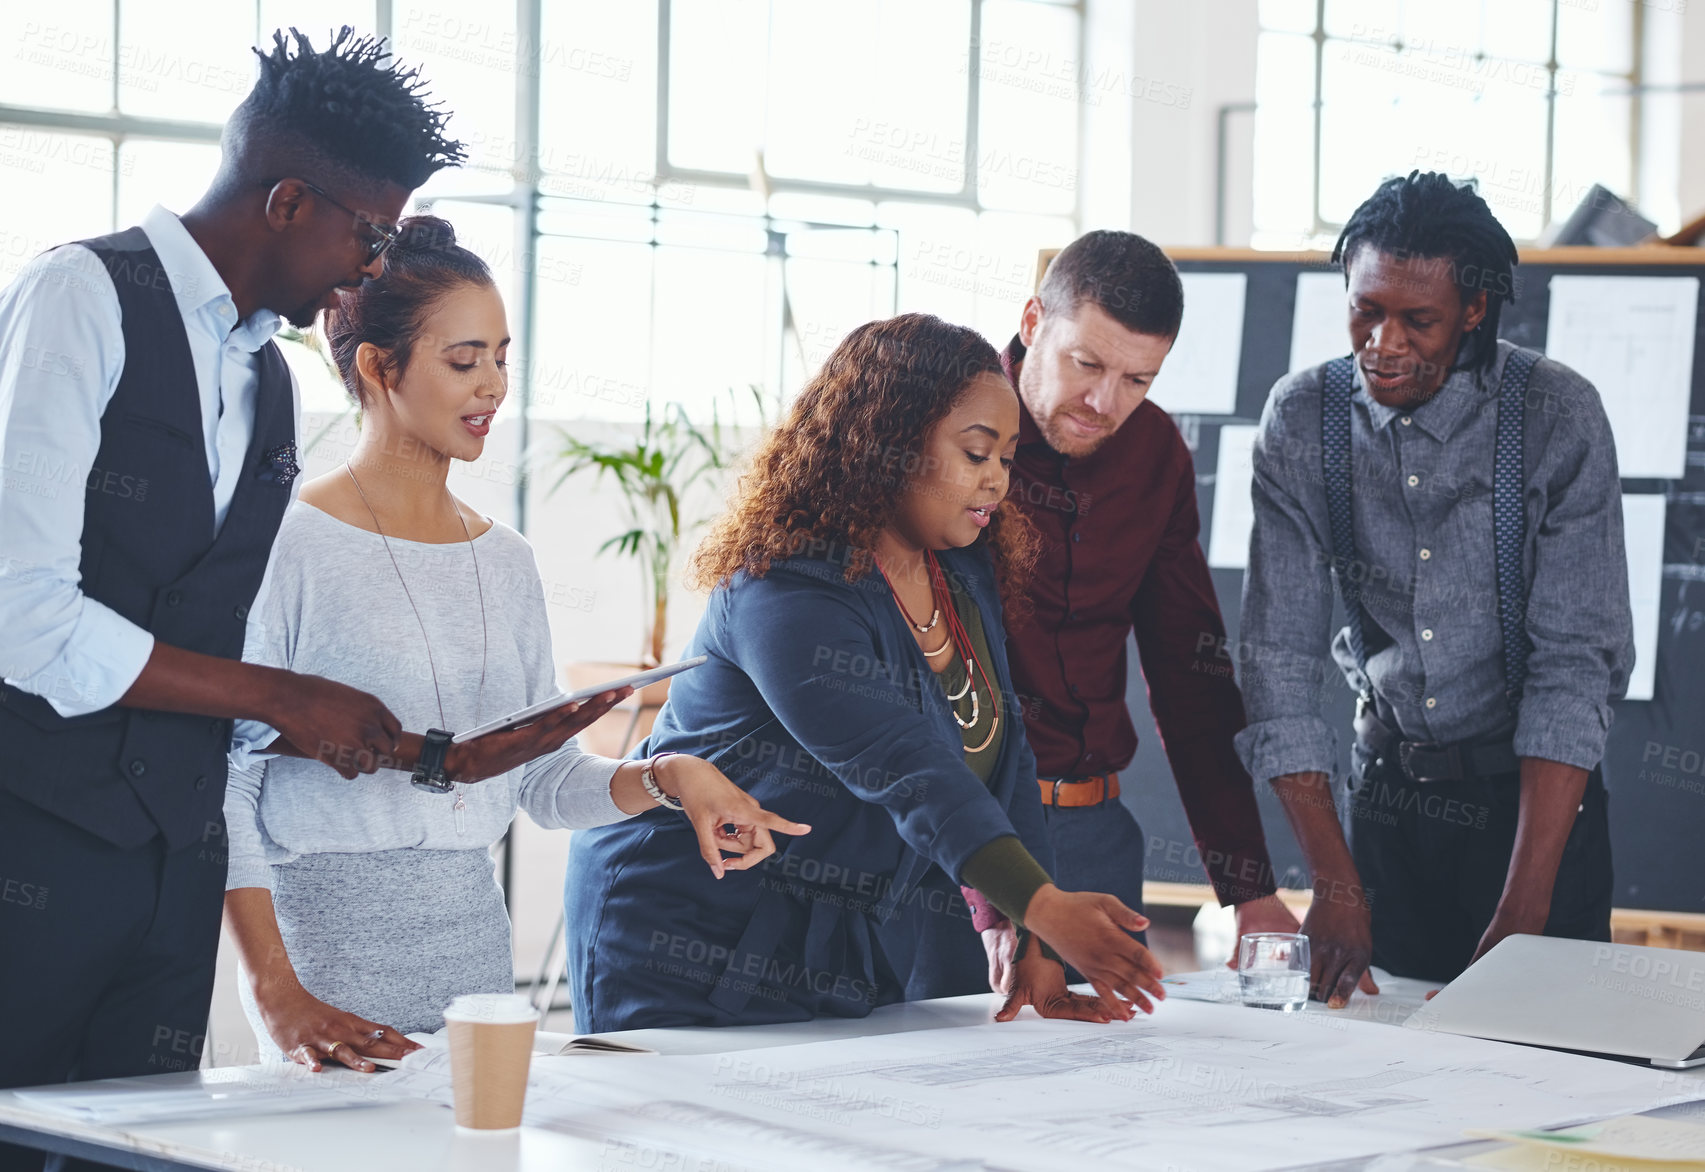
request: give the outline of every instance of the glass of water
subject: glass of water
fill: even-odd
[[[1310,977],[1310,945],[1307,935],[1292,933],[1253,933],[1242,936],[1239,942],[1238,971],[1241,1003],[1246,1006],[1292,1012],[1300,1011],[1307,1002]]]

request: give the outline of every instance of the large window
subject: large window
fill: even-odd
[[[578,1],[545,5],[540,29],[539,230],[537,321],[561,324],[537,333],[534,402],[539,414],[633,419],[648,395],[700,405],[748,383],[791,392],[848,329],[872,317],[917,308],[970,324],[1003,342],[1031,286],[1036,249],[1075,230],[1079,102],[1047,72],[1076,67],[1082,26],[1081,6],[1029,0],[675,0],[617,5]]]
[[[670,398],[700,408],[747,384],[789,394],[849,328],[872,317],[915,308],[974,325],[1003,343],[1031,286],[1036,249],[1073,236],[1077,217],[1083,5],[1046,0],[542,0],[440,0],[406,5],[376,0],[203,0],[186,10],[180,0],[63,0],[44,18],[42,5],[0,5],[0,42],[19,47],[0,75],[0,213],[12,228],[0,258],[0,282],[45,246],[135,222],[153,202],[184,212],[215,170],[219,127],[253,80],[252,45],[293,24],[321,43],[339,23],[389,35],[400,59],[420,67],[470,150],[468,166],[436,176],[416,197],[500,272],[517,337],[516,367],[536,418],[629,421]],[[313,353],[291,349],[309,410],[342,410],[342,393]]]
[[[1634,90],[1640,79],[1639,4],[1570,2],[1566,0],[1261,0],[1255,144],[1255,242],[1291,248],[1326,242],[1383,178],[1419,168],[1475,178],[1495,213],[1518,240],[1531,240],[1574,209],[1595,183],[1638,200]]]
[[[7,226],[0,256],[0,285],[32,257],[52,245],[136,223],[156,202],[182,214],[203,191],[217,168],[219,127],[253,83],[253,45],[270,44],[271,30],[296,26],[324,45],[327,29],[346,23],[371,30],[375,16],[375,0],[208,0],[188,7],[177,0],[62,0],[53,4],[0,4],[0,41],[10,53],[0,75],[0,217]],[[284,353],[298,375],[309,410],[342,410],[346,400],[320,356],[287,340]]]

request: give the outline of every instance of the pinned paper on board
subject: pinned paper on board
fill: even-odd
[[[1170,414],[1230,414],[1235,412],[1247,288],[1247,274],[1239,273],[1181,273],[1186,307],[1180,331],[1147,396]]]
[[[1349,354],[1351,349],[1347,320],[1347,299],[1344,273],[1338,272],[1302,272],[1297,275],[1295,304],[1292,327],[1289,372],[1294,373]]]
[[[1666,497],[1655,494],[1624,494],[1622,498],[1625,543],[1636,658],[1625,698],[1629,700],[1651,700],[1654,694],[1662,580]]]
[[[1692,382],[1699,285],[1697,277],[1600,276],[1560,275],[1551,277],[1546,354],[1592,381],[1602,399],[1615,439],[1621,477],[1679,479],[1684,475],[1688,417]]]
[[[1208,563],[1212,568],[1245,569],[1254,517],[1252,495],[1253,453],[1258,427],[1251,425],[1224,425],[1219,432],[1219,445],[1208,552]]]

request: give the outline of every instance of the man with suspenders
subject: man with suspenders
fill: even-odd
[[[0,760],[0,1001],[7,1008],[0,1087],[191,1070],[199,1064],[213,984],[226,872],[223,796],[233,718],[262,719],[307,754],[323,755],[348,777],[374,769],[401,729],[378,699],[333,681],[240,663],[247,618],[297,475],[295,384],[273,337],[283,318],[304,327],[346,287],[376,275],[410,191],[463,151],[439,133],[446,115],[425,103],[415,73],[396,68],[383,45],[344,29],[322,53],[278,35],[253,90],[224,127],[221,166],[205,196],[181,218],[156,206],[138,227],[51,250],[28,264],[0,298]],[[0,1143],[0,1172],[43,1167],[43,1154]]]
[[[1598,392],[1573,370],[1496,337],[1502,302],[1514,299],[1516,247],[1473,187],[1419,172],[1386,182],[1348,221],[1332,258],[1345,269],[1352,354],[1280,380],[1264,408],[1254,454],[1254,524],[1243,604],[1240,659],[1250,722],[1237,744],[1253,776],[1273,782],[1313,873],[1315,898],[1303,928],[1314,939],[1312,992],[1333,1006],[1344,1004],[1371,962],[1397,975],[1446,982],[1507,935],[1524,932],[1608,941],[1612,875],[1601,762],[1615,699],[1623,695],[1634,656],[1614,442]],[[1358,697],[1348,801],[1340,819],[1329,781],[1336,759],[1335,733],[1319,713],[1334,664]],[[1335,580],[1349,618],[1336,636],[1331,632]]]

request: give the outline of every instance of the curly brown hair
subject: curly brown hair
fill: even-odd
[[[1004,374],[996,350],[977,332],[927,314],[913,313],[868,323],[850,331],[798,395],[787,417],[760,446],[730,505],[692,557],[686,578],[695,589],[710,590],[727,583],[740,571],[762,578],[774,562],[810,550],[836,550],[845,561],[844,580],[854,582],[871,572],[878,535],[897,515],[903,495],[922,466],[926,438],[979,374]],[[1029,520],[1009,498],[1001,503],[978,541],[988,543],[1000,591],[1009,614],[1023,603],[1027,581],[1040,550],[1040,538]]]

